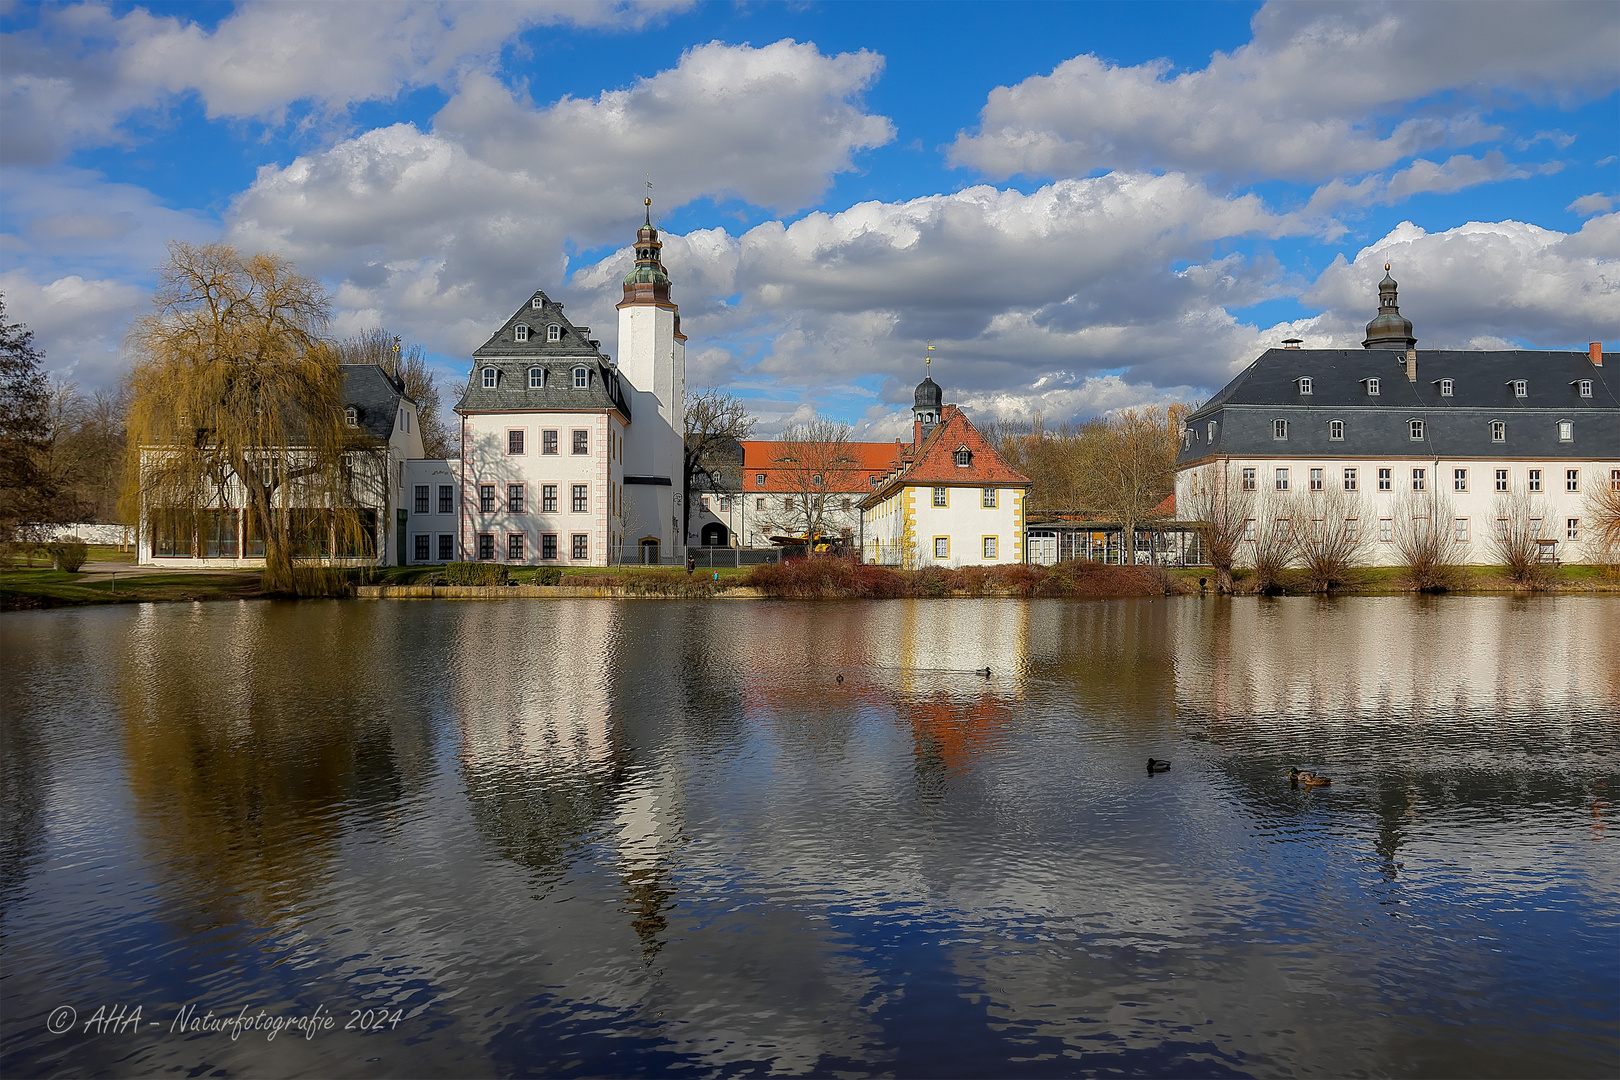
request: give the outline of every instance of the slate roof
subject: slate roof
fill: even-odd
[[[368,364],[345,364],[340,366],[342,385],[341,391],[345,408],[352,405],[356,408],[359,426],[369,435],[386,443],[394,429],[401,400],[409,400],[405,395],[403,382],[390,375],[380,365]]]
[[[620,374],[584,327],[576,327],[562,315],[562,306],[537,290],[473,356],[474,362],[467,384],[454,410],[459,414],[505,412],[616,410],[630,420],[630,411]],[[573,389],[573,369],[582,366],[587,370],[587,388]],[[485,388],[483,371],[492,367],[496,373],[496,387]],[[530,388],[530,369],[542,371],[542,387]],[[548,326],[560,326],[560,340],[546,341]],[[527,340],[517,341],[517,327],[528,326]]]
[[[902,487],[913,485],[948,486],[1029,486],[1032,481],[1011,467],[970,422],[958,406],[948,404],[943,407],[940,423],[913,450],[910,464],[884,483],[863,501],[862,508],[876,506]],[[965,467],[955,464],[955,452],[963,446],[971,453],[971,464]]]
[[[1404,351],[1271,349],[1261,356],[1186,420],[1189,434],[1178,457],[1178,468],[1221,455],[1267,457],[1335,457],[1620,458],[1620,372],[1609,363],[1593,366],[1587,353],[1516,350],[1486,351],[1418,351],[1416,383],[1406,379]],[[1574,441],[1560,442],[1557,429],[1560,419],[1574,422]],[[1408,420],[1425,420],[1425,439],[1411,440]],[[1272,420],[1289,420],[1287,440],[1273,439]],[[1491,441],[1491,421],[1506,423],[1506,442]],[[1330,440],[1329,421],[1344,421],[1344,439]],[[1583,399],[1577,391],[1580,380],[1591,380],[1593,397]],[[1528,395],[1517,399],[1512,382],[1524,379]],[[1380,395],[1368,395],[1368,378],[1380,379]],[[1310,395],[1299,393],[1301,376],[1312,379]],[[1451,379],[1453,396],[1442,397],[1440,382]],[[1208,436],[1208,421],[1217,422],[1214,442]]]

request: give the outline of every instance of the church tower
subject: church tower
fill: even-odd
[[[624,443],[624,545],[636,550],[624,552],[624,561],[669,561],[688,542],[684,532],[684,337],[677,306],[670,298],[670,280],[661,262],[661,240],[650,220],[650,199],[645,199],[646,219],[635,238],[635,266],[623,283],[623,300],[619,303],[618,370],[627,387],[631,416]]]
[[[1397,283],[1390,274],[1391,264],[1386,263],[1386,276],[1379,284],[1380,298],[1379,314],[1366,325],[1366,337],[1363,343],[1364,349],[1387,349],[1404,351],[1415,347],[1416,340],[1413,336],[1413,323],[1400,315],[1397,300]]]

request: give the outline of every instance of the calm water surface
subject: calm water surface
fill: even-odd
[[[0,867],[0,1074],[129,1076],[824,1075],[1611,1076],[1620,1068],[1620,829],[1609,824],[1620,779],[1620,600],[1575,598],[727,603],[723,602],[333,602],[152,605],[2,615],[4,846]],[[186,1030],[177,1019],[333,1016],[332,1031]],[[1290,765],[1331,773],[1332,788],[1297,791],[1284,778]],[[1148,755],[1173,759],[1171,773],[1147,776]]]

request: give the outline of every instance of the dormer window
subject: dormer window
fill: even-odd
[[[1505,422],[1499,420],[1495,420],[1490,423],[1491,441],[1498,443],[1505,442]]]
[[[579,390],[587,389],[589,385],[589,378],[587,369],[583,366],[578,366],[573,369],[572,374],[572,384],[574,389]]]
[[[519,324],[514,327],[514,340],[518,342],[523,342],[528,340],[529,334],[529,327],[525,324]]]
[[[545,385],[545,373],[543,368],[537,367],[531,367],[528,372],[528,383],[529,389],[543,389]]]
[[[1371,377],[1364,380],[1368,396],[1379,396],[1381,388],[1380,379],[1376,377]]]
[[[1411,419],[1409,422],[1409,439],[1413,441],[1423,441],[1425,433],[1425,425],[1423,419]]]
[[[1558,438],[1560,442],[1573,442],[1573,425],[1572,421],[1566,420],[1562,420],[1557,423]]]
[[[1330,441],[1342,441],[1344,438],[1344,421],[1336,419],[1329,421],[1329,435]]]
[[[350,405],[345,408],[344,413],[345,424],[349,427],[358,427],[358,412],[355,406]]]
[[[562,337],[562,327],[557,324],[552,324],[547,326],[547,341],[553,343],[561,341]]]
[[[1298,390],[1299,394],[1306,396],[1311,395],[1313,391],[1313,381],[1311,377],[1302,377],[1297,378]]]
[[[497,384],[497,372],[495,368],[491,367],[485,367],[482,372],[482,387],[485,389],[495,389]]]
[[[1576,384],[1579,396],[1583,398],[1592,398],[1593,385],[1592,380],[1578,380]]]
[[[1443,379],[1439,381],[1439,392],[1441,397],[1451,398],[1453,395],[1454,384],[1452,379]]]
[[[1214,442],[1217,430],[1217,422],[1212,420],[1207,423],[1207,440],[1211,445]]]
[[[542,299],[538,294],[531,299],[531,309],[538,310],[542,308],[543,303]]]
[[[1527,380],[1513,380],[1511,384],[1515,398],[1522,399],[1527,397]]]
[[[1277,418],[1273,422],[1273,436],[1274,440],[1282,441],[1287,439],[1288,427],[1288,423],[1286,419]]]
[[[961,445],[956,450],[954,454],[954,461],[956,466],[965,468],[971,465],[972,457],[972,453],[965,445]]]

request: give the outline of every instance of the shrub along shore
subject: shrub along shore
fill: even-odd
[[[743,599],[867,599],[961,597],[1051,597],[1106,598],[1214,594],[1214,573],[1207,568],[1131,567],[1088,562],[908,570],[859,564],[838,558],[814,558],[736,569],[702,570],[690,575],[679,569],[635,567],[592,568],[522,567],[477,563],[328,572],[311,595],[375,598],[438,597],[522,598],[586,596]],[[270,598],[257,571],[178,573],[82,573],[14,566],[0,570],[0,611],[111,603]],[[1502,566],[1452,567],[1447,591],[1460,594],[1620,592],[1620,568],[1577,565],[1554,568],[1533,589],[1514,584]],[[1419,591],[1401,568],[1358,568],[1333,595],[1399,595]],[[1272,595],[1305,595],[1313,591],[1306,572],[1285,571],[1265,590]],[[1234,592],[1256,593],[1254,575],[1238,572]]]

